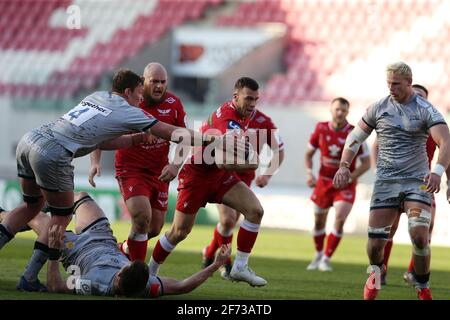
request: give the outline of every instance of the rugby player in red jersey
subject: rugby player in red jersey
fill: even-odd
[[[340,159],[347,135],[353,130],[354,126],[348,123],[346,119],[350,105],[346,99],[339,97],[332,100],[331,105],[332,120],[318,123],[310,139],[308,149],[305,155],[305,162],[307,173],[307,185],[314,189],[311,199],[314,205],[315,222],[313,236],[316,251],[316,255],[312,262],[307,266],[307,270],[333,271],[330,260],[342,238],[344,224],[352,208],[355,199],[357,178],[367,171],[370,167],[370,160],[368,151],[365,145],[360,148],[358,154],[361,163],[357,168],[354,160],[350,166],[351,176],[351,182],[347,185],[340,189],[334,188],[332,183],[334,175],[339,168]],[[335,210],[335,219],[333,231],[326,236],[326,223],[329,210],[332,205]],[[320,149],[320,167],[318,180],[312,172],[314,153]],[[324,247],[325,238],[327,238],[325,252]]]
[[[169,182],[175,178],[182,163],[169,163],[169,154],[170,142],[156,137],[150,141],[126,148],[117,150],[115,158],[116,177],[125,203],[132,220],[132,225],[128,238],[124,243],[120,244],[122,252],[128,255],[131,261],[138,260],[145,261],[148,239],[159,235],[164,222],[167,210]],[[180,127],[186,127],[186,114],[179,98],[167,91],[167,71],[161,64],[153,62],[147,65],[144,71],[144,83],[143,100],[139,107],[160,121]],[[90,174],[90,180],[93,185],[93,175],[100,173],[99,161],[100,161],[98,152],[91,158],[93,163]]]
[[[277,128],[270,117],[256,108],[250,117],[248,135],[255,136],[252,140],[257,144],[256,149],[260,154],[265,143],[272,149],[272,156],[269,164],[267,170],[256,178],[255,184],[261,188],[265,187],[268,183],[273,174],[277,171],[284,159],[284,144],[279,136]],[[233,230],[240,217],[239,212],[223,204],[217,204],[219,215],[219,222],[214,230],[212,239],[209,245],[203,249],[203,268],[207,267],[214,261],[216,251],[224,244],[228,244],[232,242],[233,234]],[[238,178],[249,187],[256,176],[256,170],[251,170],[237,172]],[[229,259],[221,271],[221,278],[229,280],[232,266],[231,259]]]
[[[178,176],[179,182],[177,203],[173,222],[170,230],[161,236],[154,249],[149,265],[151,274],[157,274],[160,266],[174,249],[178,243],[185,239],[191,231],[194,224],[196,215],[200,207],[204,207],[208,203],[222,203],[242,213],[245,217],[240,227],[237,238],[237,252],[230,275],[231,279],[235,281],[244,281],[253,286],[264,286],[268,281],[256,275],[248,266],[248,260],[257,237],[263,215],[263,208],[255,195],[245,183],[240,181],[234,172],[238,170],[257,169],[257,153],[248,156],[249,161],[242,163],[238,161],[221,161],[223,157],[227,158],[226,153],[217,152],[213,155],[208,153],[208,148],[203,148],[195,151],[190,163],[185,163]],[[236,134],[242,136],[248,128],[251,114],[254,112],[259,95],[259,85],[254,79],[243,77],[236,81],[232,100],[225,103],[210,116],[206,125],[202,127],[203,132],[210,134]]]

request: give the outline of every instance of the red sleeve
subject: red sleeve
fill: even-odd
[[[310,137],[309,144],[315,148],[319,148],[319,142],[320,128],[319,130],[320,124],[317,124],[314,131],[311,135]]]
[[[175,125],[179,127],[187,127],[186,113],[182,104],[180,100],[177,100],[177,116],[175,120]]]

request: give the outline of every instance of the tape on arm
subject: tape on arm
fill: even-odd
[[[362,143],[368,138],[370,134],[369,134],[364,131],[358,126],[357,126],[348,134],[344,148],[345,149],[343,150],[348,149],[352,151],[355,155],[357,153]]]

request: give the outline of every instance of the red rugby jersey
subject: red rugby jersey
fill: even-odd
[[[341,129],[336,131],[332,126],[332,122],[319,122],[316,127],[310,138],[309,143],[312,148],[320,150],[320,163],[319,176],[330,178],[332,179],[339,168],[339,165],[346,139],[349,133],[353,130],[354,126],[348,123]],[[354,171],[357,157],[360,156],[364,157],[369,155],[364,143],[360,148],[350,167],[350,171]]]
[[[164,166],[168,164],[168,155],[170,146],[170,142],[161,138],[157,138],[153,143],[143,143],[127,148],[116,150],[115,161],[116,175],[119,176],[129,173],[138,172],[144,172],[153,175],[159,176]],[[183,106],[179,98],[167,91],[162,102],[154,106],[146,106],[144,101],[141,103],[140,107],[160,121],[180,127],[186,127],[186,114]]]
[[[202,125],[200,132],[216,135],[224,134],[230,131],[236,131],[242,133],[247,130],[250,121],[250,117],[245,118],[241,117],[232,101],[228,101],[223,104],[215,111],[211,115]],[[190,163],[194,165],[195,170],[208,171],[210,174],[213,170],[219,172],[220,170],[212,161],[212,157],[208,154],[204,153],[206,147],[202,147],[201,150],[197,149],[191,159]],[[210,163],[205,162],[206,157],[208,159]],[[203,154],[203,160],[201,158]]]

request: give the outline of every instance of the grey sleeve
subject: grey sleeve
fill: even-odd
[[[141,109],[137,108],[132,108],[126,116],[126,121],[125,121],[131,132],[132,131],[145,131],[152,127],[158,120],[155,118],[150,114]]]
[[[362,119],[370,128],[375,129],[376,125],[376,111],[379,105],[379,103],[375,103],[368,107],[365,113],[362,118]]]
[[[445,118],[443,116],[433,105],[429,104],[424,108],[423,116],[424,114],[424,119],[426,126],[428,129],[436,125],[441,124],[446,124]]]

